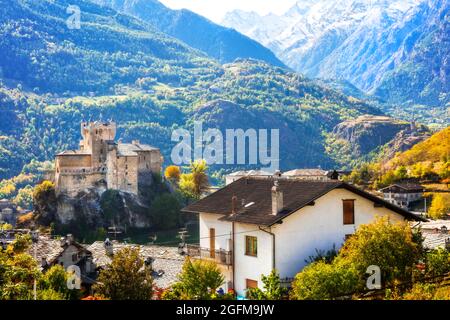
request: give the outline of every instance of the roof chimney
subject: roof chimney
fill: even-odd
[[[233,215],[237,213],[237,203],[238,199],[237,196],[234,195],[231,200],[232,204],[231,214]]]
[[[280,189],[278,180],[274,180],[274,185],[271,190],[272,204],[272,214],[275,215],[279,214],[282,211],[283,207],[283,193]]]
[[[106,238],[106,240],[104,242],[104,247],[107,255],[112,256],[113,254],[113,242],[108,239],[110,238]]]

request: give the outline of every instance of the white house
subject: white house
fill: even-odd
[[[385,200],[404,208],[408,208],[411,203],[422,199],[423,197],[424,188],[420,185],[411,183],[396,183],[384,188],[378,191],[382,193]]]
[[[318,250],[330,250],[334,245],[339,249],[347,235],[353,234],[359,225],[369,223],[377,216],[389,216],[391,221],[414,220],[425,220],[401,208],[346,183],[339,181],[309,181],[276,177],[265,178],[259,177],[244,177],[228,185],[214,193],[186,207],[182,211],[198,213],[200,222],[200,248],[188,247],[188,254],[205,259],[213,259],[219,264],[226,278],[225,289],[234,288],[239,295],[245,295],[245,290],[250,287],[262,287],[261,276],[269,274],[275,268],[282,278],[293,278],[306,264],[306,260]]]
[[[247,171],[237,171],[229,174],[225,176],[225,181],[226,185],[227,185],[243,177],[257,176],[258,177],[268,177],[273,175],[270,172],[262,170],[251,170]]]

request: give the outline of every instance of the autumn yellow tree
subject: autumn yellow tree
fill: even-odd
[[[439,194],[435,194],[432,201],[431,205],[429,209],[428,214],[432,219],[439,219],[443,218],[446,214],[450,213],[450,196],[446,195],[446,196]]]
[[[203,191],[204,192],[209,185],[209,179],[208,181],[207,171],[208,167],[205,160],[196,160],[191,163],[189,168],[190,172],[189,173],[181,174],[180,179],[179,185],[181,191],[187,195],[198,199]]]
[[[178,182],[180,178],[181,172],[180,168],[178,166],[174,165],[171,165],[167,167],[164,173],[165,178],[170,181],[173,182]]]

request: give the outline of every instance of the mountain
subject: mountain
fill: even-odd
[[[77,148],[80,137],[79,124],[84,120],[111,119],[118,124],[117,139],[128,141],[134,139],[160,147],[168,165],[171,161],[171,152],[176,143],[171,140],[172,130],[179,128],[192,129],[193,120],[204,120],[204,129],[216,127],[223,131],[227,129],[280,129],[280,148],[281,170],[322,165],[325,169],[342,165],[326,152],[328,141],[327,137],[339,123],[365,115],[382,115],[381,111],[370,103],[332,89],[324,83],[309,79],[288,69],[251,59],[238,59],[231,63],[221,65],[204,54],[141,20],[84,0],[57,1],[43,0],[16,1],[6,5],[5,0],[0,0],[0,50],[4,55],[0,61],[2,71],[0,78],[0,167],[0,191],[4,184],[13,183],[10,178],[20,173],[30,162],[53,160],[56,153]],[[78,6],[82,12],[80,29],[69,29],[66,24],[68,5]],[[212,166],[210,170],[234,170],[237,166]]]
[[[189,83],[194,76],[198,78],[203,74],[211,74],[218,64],[206,58],[206,55],[159,31],[150,25],[130,16],[120,14],[111,9],[100,7],[88,1],[57,1],[33,0],[9,1],[1,0],[0,15],[0,50],[3,56],[0,60],[1,76],[8,85],[18,82],[22,86],[37,93],[66,93],[86,94],[91,91],[95,94],[113,93],[115,85],[119,83],[124,85],[133,84],[140,78],[149,78],[178,85]],[[81,29],[71,29],[67,27],[67,20],[71,15],[65,12],[70,5],[77,5],[81,12]]]
[[[345,80],[367,93],[374,93],[389,103],[416,104],[425,104],[442,109],[449,102],[448,59],[449,42],[448,37],[448,22],[449,0],[353,0],[331,1],[309,0],[299,2],[283,15],[260,16],[253,12],[234,11],[226,15],[222,24],[234,28],[260,42],[276,53],[279,58],[289,66],[311,77]]]
[[[444,1],[441,6],[425,6],[425,10],[432,10],[425,24],[421,26],[422,31],[419,39],[412,48],[408,59],[394,69],[386,73],[381,82],[374,92],[378,96],[382,97],[387,100],[394,103],[404,103],[407,96],[407,102],[411,104],[416,103],[424,105],[441,106],[448,106],[450,102],[450,59],[450,20],[449,5],[444,6]]]
[[[277,66],[285,66],[271,51],[252,39],[232,29],[221,26],[191,11],[185,9],[179,10],[173,10],[168,8],[156,0],[93,0],[98,4],[111,7],[119,12],[131,15],[141,19],[155,27],[155,28],[180,40],[192,47],[200,50],[223,63],[231,62],[239,58],[249,58],[262,60]]]
[[[394,169],[400,166],[412,166],[422,164],[430,168],[437,173],[446,169],[450,173],[450,127],[448,127],[434,134],[424,141],[415,145],[410,149],[402,153],[398,154],[387,162],[384,166],[389,169]],[[446,163],[448,165],[444,167]]]
[[[366,115],[344,121],[335,126],[333,130],[327,135],[327,153],[338,163],[346,169],[350,169],[362,163],[380,159],[390,159],[398,152],[402,152],[409,149],[416,144],[426,139],[430,136],[430,132],[428,128],[422,125],[399,120],[384,116],[371,116]]]

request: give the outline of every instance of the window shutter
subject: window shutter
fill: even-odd
[[[346,225],[350,224],[354,224],[354,200],[343,200],[343,223]]]

